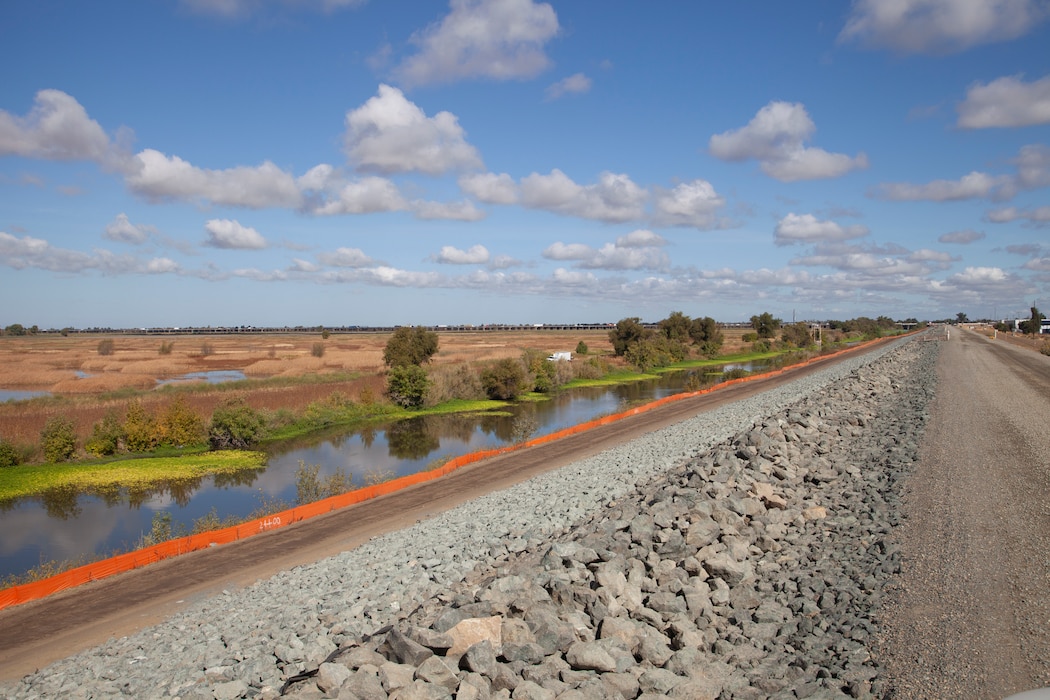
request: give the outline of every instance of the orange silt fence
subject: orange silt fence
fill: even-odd
[[[42,598],[87,583],[136,569],[174,556],[229,543],[282,527],[439,478],[469,464],[527,447],[535,446],[611,424],[628,417],[649,411],[674,401],[684,400],[731,386],[785,373],[788,367],[730,380],[705,389],[671,395],[628,410],[589,421],[532,439],[522,444],[474,452],[459,456],[434,469],[411,474],[266,516],[234,526],[179,538],[81,566],[45,579],[0,590],[0,609]],[[822,362],[830,358],[889,340],[885,338],[802,361],[790,367],[797,367]]]

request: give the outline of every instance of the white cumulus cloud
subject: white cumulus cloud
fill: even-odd
[[[224,249],[262,249],[267,247],[267,242],[261,234],[253,228],[242,225],[237,220],[223,219],[210,219],[205,224],[205,230],[209,237],[203,245]]]
[[[47,89],[37,92],[32,110],[22,118],[0,109],[0,154],[59,161],[80,160],[92,161],[108,167],[119,168],[127,156],[109,137],[97,121],[90,118],[85,109],[75,98],[60,90]]]
[[[347,182],[332,180],[327,183],[329,190],[323,197],[322,201],[314,203],[309,208],[312,213],[320,215],[360,214],[406,210],[409,205],[400,192],[396,184],[385,178],[370,176]]]
[[[869,229],[862,225],[843,226],[834,221],[817,219],[814,215],[789,213],[778,222],[775,228],[774,237],[775,243],[780,246],[801,243],[817,243],[841,241],[863,237],[869,234]]]
[[[152,200],[178,200],[257,209],[271,207],[299,207],[302,197],[295,178],[268,160],[256,167],[239,166],[221,170],[199,168],[176,156],[169,156],[153,149],[145,149],[134,157],[136,168],[126,176],[126,184],[134,193]]]
[[[650,230],[644,229],[638,229],[623,236],[618,237],[616,241],[616,245],[621,248],[641,248],[660,247],[664,246],[668,243],[664,238]]]
[[[480,173],[463,175],[457,180],[462,191],[485,203],[507,205],[517,203],[519,196],[518,185],[510,175],[505,173]]]
[[[431,259],[436,262],[444,264],[468,265],[474,265],[487,263],[490,259],[490,254],[485,246],[479,244],[473,246],[467,250],[463,250],[450,246],[442,246],[439,253],[431,256]]]
[[[483,167],[481,159],[475,148],[466,142],[465,135],[456,116],[446,111],[439,112],[433,117],[427,117],[423,110],[406,98],[401,90],[387,85],[380,85],[378,93],[359,108],[349,111],[346,116],[345,149],[348,157],[360,170],[385,174],[404,172],[419,172],[431,175],[440,175],[448,171]]]
[[[765,174],[784,182],[838,177],[853,170],[867,168],[867,156],[863,152],[853,157],[804,145],[816,131],[816,126],[802,104],[779,101],[772,101],[758,111],[746,126],[711,136],[709,140],[709,151],[718,159],[729,161],[757,160]]]
[[[644,204],[648,196],[646,190],[636,185],[626,174],[601,173],[598,182],[592,185],[579,185],[558,169],[553,169],[549,175],[534,173],[521,179],[521,202],[527,207],[612,223],[619,223],[639,219],[643,213]]]
[[[444,220],[467,221],[478,221],[485,218],[485,212],[479,209],[471,201],[443,202],[417,200],[412,203],[410,207],[415,217],[421,220]]]
[[[450,13],[440,21],[415,34],[410,41],[420,50],[406,59],[394,70],[401,83],[407,86],[452,82],[469,78],[485,78],[499,80],[532,78],[547,68],[551,63],[545,52],[545,45],[556,36],[559,29],[558,19],[551,5],[530,0],[450,0]]]
[[[139,224],[132,224],[126,213],[120,213],[105,228],[103,234],[105,238],[116,241],[133,244],[140,244],[146,241],[151,233],[156,233],[155,227]]]
[[[725,198],[718,194],[708,181],[699,179],[691,182],[682,183],[669,190],[657,188],[654,193],[654,220],[657,225],[666,226],[688,226],[703,230],[728,226],[728,222],[717,214],[725,205]]]
[[[1047,6],[1038,0],[857,0],[853,5],[852,12],[839,36],[839,42],[856,41],[868,47],[886,47],[901,53],[949,53],[961,51],[978,45],[1013,39],[1027,33],[1047,16]]]
[[[1050,75],[1027,84],[1017,77],[1008,76],[999,78],[987,84],[975,84],[968,89],[965,101],[957,106],[959,127],[969,129],[1023,127],[1050,123]]]
[[[360,249],[356,248],[341,247],[333,252],[327,252],[319,254],[317,258],[321,264],[334,267],[351,268],[362,268],[372,266],[375,262]]]

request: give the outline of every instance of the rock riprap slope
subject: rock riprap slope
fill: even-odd
[[[875,646],[881,597],[900,566],[890,533],[897,519],[899,482],[913,466],[932,393],[937,343],[903,342],[826,370],[791,385],[701,416],[498,494],[494,494],[329,559],[211,599],[159,626],[55,664],[5,691],[15,697],[92,697],[271,698],[279,696],[361,698],[650,698],[881,697],[891,692],[880,679]]]

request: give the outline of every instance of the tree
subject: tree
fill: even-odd
[[[690,337],[690,333],[692,321],[690,317],[679,311],[674,311],[665,319],[658,322],[658,325],[661,331],[667,339],[682,342],[686,342]]]
[[[783,329],[782,338],[783,341],[799,348],[807,347],[813,343],[812,335],[807,323],[800,322],[786,325]]]
[[[234,398],[225,401],[214,411],[208,433],[208,439],[213,449],[249,449],[265,436],[266,424],[262,415],[253,409],[242,399]]]
[[[505,358],[494,363],[485,369],[481,375],[482,386],[491,399],[500,400],[513,400],[523,391],[525,384],[525,371],[517,360],[510,358]]]
[[[581,339],[576,347],[575,353],[578,355],[584,355],[588,354],[589,349],[586,343]]]
[[[958,312],[956,315],[956,324],[962,324],[969,323],[969,320],[967,314],[963,312]]]
[[[11,324],[5,327],[4,332],[5,335],[16,336],[22,336],[26,335],[26,331],[22,324]]]
[[[395,367],[412,365],[419,366],[428,362],[438,349],[438,335],[421,327],[411,327],[403,326],[397,328],[387,343],[384,352],[384,363],[389,367]]]
[[[1042,321],[1047,317],[1038,310],[1038,308],[1034,306],[1030,308],[1031,316],[1029,320],[1020,323],[1021,331],[1027,334],[1039,334],[1041,330]]]
[[[386,393],[392,402],[404,408],[417,408],[423,406],[430,383],[429,377],[423,368],[414,364],[392,366],[387,375],[387,384]]]
[[[46,423],[41,433],[41,443],[45,460],[49,463],[55,463],[67,461],[72,458],[76,450],[76,435],[74,423],[71,419],[63,416],[52,416]]]
[[[622,319],[618,321],[615,328],[609,331],[609,339],[613,346],[615,355],[623,357],[628,349],[632,344],[652,334],[646,329],[641,325],[640,318],[636,317]]]
[[[688,335],[700,349],[701,353],[709,356],[717,354],[724,341],[724,336],[714,319],[710,317],[692,319]]]
[[[780,328],[782,323],[781,319],[775,318],[767,311],[759,315],[752,316],[750,320],[752,326],[755,330],[759,338],[774,338],[778,329]]]

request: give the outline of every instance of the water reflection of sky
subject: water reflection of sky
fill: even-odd
[[[157,381],[158,386],[170,384],[175,384],[195,382],[219,383],[242,380],[246,378],[244,372],[240,370],[210,370],[208,371],[192,372],[181,376]]]
[[[266,468],[232,477],[206,478],[109,499],[84,494],[42,499],[37,498],[0,506],[0,576],[19,573],[48,560],[62,560],[133,547],[150,530],[155,513],[170,513],[174,528],[190,531],[194,521],[215,513],[221,520],[231,516],[245,518],[265,505],[294,505],[296,498],[296,476],[300,463],[317,466],[321,480],[340,472],[351,477],[353,485],[364,486],[372,479],[411,474],[448,458],[513,442],[522,422],[535,426],[534,438],[639,404],[679,392],[710,373],[705,370],[670,373],[655,379],[608,387],[582,388],[555,394],[550,400],[520,404],[503,413],[420,417],[352,432],[336,429],[272,447]]]
[[[0,389],[0,403],[10,401],[17,401],[30,399],[50,395],[49,391],[14,390]]]

